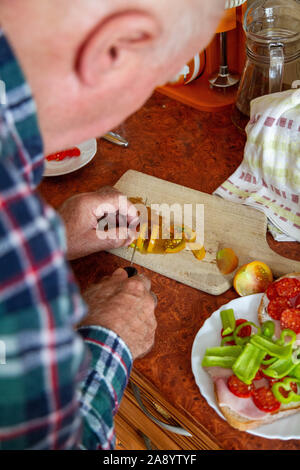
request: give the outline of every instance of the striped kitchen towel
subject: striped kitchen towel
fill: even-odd
[[[247,138],[243,162],[229,179],[222,184],[214,193],[231,201],[248,205],[264,212],[268,218],[269,228],[274,238],[279,241],[300,241],[300,89],[292,89],[287,91],[259,97],[251,102],[251,113],[250,120],[246,128]]]

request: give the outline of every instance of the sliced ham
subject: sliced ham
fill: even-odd
[[[268,387],[269,385],[269,383],[267,379],[265,378],[263,378],[259,380],[256,380],[253,382],[254,386],[256,389],[262,387]]]
[[[227,380],[233,373],[231,369],[229,369],[218,367],[210,367],[205,369],[215,383],[216,388],[220,405],[227,406],[231,408],[232,410],[249,419],[258,419],[263,418],[266,414],[258,409],[253,402],[252,398],[240,398],[231,393],[227,385]],[[254,382],[256,388],[258,387],[267,385],[267,379],[263,378],[262,379]]]
[[[231,369],[218,367],[206,367],[205,369],[212,379],[214,381],[219,378],[229,378],[232,374],[233,373]]]

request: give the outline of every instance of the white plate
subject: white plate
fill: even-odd
[[[236,319],[241,318],[251,321],[258,325],[257,310],[263,294],[254,294],[256,295],[247,296],[236,299],[223,306],[209,317],[197,334],[193,343],[191,360],[192,362],[192,370],[197,384],[201,393],[211,407],[224,419],[225,419],[218,407],[215,397],[212,380],[206,371],[202,368],[201,363],[204,355],[207,348],[219,345],[220,341],[221,322],[220,315],[220,311],[231,307],[234,311]],[[282,419],[270,424],[251,430],[247,431],[248,433],[265,438],[286,440],[291,439],[300,439],[300,423],[299,414],[296,415]]]
[[[67,174],[77,170],[82,167],[89,163],[94,157],[97,151],[97,142],[95,138],[90,140],[86,141],[79,145],[78,146],[82,154],[78,157],[71,158],[67,158],[61,161],[51,161],[45,160],[45,167],[44,176],[57,176]]]

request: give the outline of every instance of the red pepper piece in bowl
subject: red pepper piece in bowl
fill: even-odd
[[[55,153],[47,156],[46,159],[49,161],[61,161],[65,159],[66,158],[79,157],[81,154],[81,152],[79,148],[77,147],[75,147],[73,148]]]

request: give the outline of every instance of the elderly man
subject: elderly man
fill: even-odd
[[[95,230],[100,209],[108,203],[117,213],[119,193],[110,188],[75,196],[64,203],[60,210],[61,218],[38,195],[37,188],[43,176],[43,155],[74,145],[84,140],[107,132],[140,107],[156,87],[171,78],[188,59],[207,44],[216,27],[224,8],[224,0],[81,0],[0,0],[0,77],[2,86],[0,116],[0,338],[6,349],[6,364],[0,365],[0,443],[2,449],[112,449],[115,442],[113,418],[118,408],[134,359],[147,353],[153,344],[156,325],[155,306],[148,279],[139,276],[129,279],[125,270],[120,269],[86,292],[82,300],[67,261],[101,250],[129,244],[134,235],[129,231],[124,240],[121,227],[114,241],[99,239]],[[129,202],[126,214],[128,224],[137,216],[135,208]],[[65,222],[66,244],[61,219]]]

